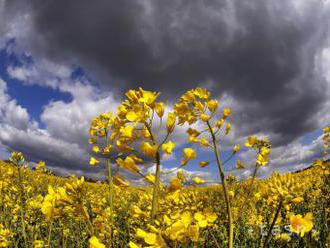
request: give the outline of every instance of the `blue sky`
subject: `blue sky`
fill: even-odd
[[[51,6],[46,5],[40,10],[25,2],[11,6],[12,2],[0,6],[0,13],[12,13],[0,17],[0,157],[6,158],[5,150],[22,150],[30,161],[44,160],[58,173],[66,175],[71,173],[90,176],[100,176],[98,172],[89,167],[90,148],[87,143],[89,123],[93,116],[106,111],[115,111],[127,89],[141,86],[147,89],[160,90],[164,101],[171,104],[187,89],[198,86],[207,87],[220,102],[220,106],[233,108],[231,118],[233,130],[221,143],[221,158],[230,156],[232,147],[238,143],[243,144],[247,136],[254,135],[269,138],[272,145],[272,153],[269,166],[261,170],[260,176],[267,176],[274,170],[283,172],[301,169],[309,165],[320,154],[322,128],[330,124],[330,57],[329,30],[321,24],[330,21],[330,5],[319,1],[289,1],[278,3],[270,1],[259,2],[255,0],[248,6],[233,2],[230,7],[227,2],[212,7],[195,2],[189,2],[190,8],[184,8],[172,1],[164,11],[156,0],[150,4],[150,10],[143,4],[133,17],[130,13],[131,5],[111,5],[112,16],[103,10],[109,8],[107,1],[91,6],[90,2],[65,6],[59,2]],[[243,148],[238,155],[226,165],[226,171],[241,177],[249,176],[256,154]],[[197,175],[213,180],[217,179],[217,167],[213,164],[203,169],[198,166],[199,160],[213,160],[213,154],[199,149],[199,157],[184,168],[192,175]],[[179,150],[163,164],[168,169],[177,165],[181,155]],[[186,147],[184,129],[179,129],[174,138],[181,147]],[[66,12],[72,14],[59,18],[51,8],[68,8]],[[235,159],[241,159],[246,165],[246,170],[240,171],[235,170]],[[87,19],[82,10],[92,8],[96,10]]]
[[[16,99],[17,103],[23,107],[26,108],[31,118],[32,118],[38,121],[40,125],[43,125],[39,118],[44,106],[48,104],[51,101],[55,101],[59,100],[61,101],[68,102],[72,100],[72,97],[69,93],[61,92],[59,90],[46,87],[42,87],[37,85],[31,84],[25,84],[21,81],[10,77],[7,72],[7,67],[11,65],[14,66],[20,66],[21,64],[19,59],[13,54],[8,54],[5,48],[0,51],[0,74],[1,78],[7,82],[7,92],[11,98]],[[29,63],[33,64],[32,57],[27,57],[23,59],[31,62]]]

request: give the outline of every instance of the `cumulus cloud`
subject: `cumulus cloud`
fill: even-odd
[[[5,82],[0,78],[0,125],[4,120],[8,124],[16,128],[26,130],[28,126],[29,122],[29,116],[26,109],[23,108],[17,104],[15,100],[10,99],[10,98],[6,93],[7,87]]]
[[[89,155],[89,148],[87,144],[88,136],[88,129],[91,118],[95,115],[102,112],[111,110],[111,106],[117,105],[111,95],[104,97],[97,96],[92,87],[80,82],[72,83],[68,86],[62,85],[64,91],[71,92],[74,96],[74,100],[68,103],[60,101],[52,102],[45,106],[41,118],[45,125],[45,129],[41,129],[36,121],[30,119],[27,110],[16,103],[6,92],[6,83],[0,79],[0,143],[4,146],[11,150],[18,150],[27,155],[28,159],[32,161],[45,160],[53,167],[59,168],[79,171],[86,171],[90,170],[88,165]]]

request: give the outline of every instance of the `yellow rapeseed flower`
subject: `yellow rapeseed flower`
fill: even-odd
[[[169,142],[162,144],[162,150],[163,152],[168,154],[172,154],[172,152],[175,147],[175,143],[171,141],[167,141]]]
[[[197,184],[201,184],[205,183],[205,180],[204,180],[199,177],[194,177],[193,176],[192,181]]]
[[[184,155],[185,155],[184,159],[181,163],[181,165],[185,165],[191,160],[197,158],[196,151],[191,148],[184,148]]]
[[[98,164],[99,162],[99,160],[95,159],[97,158],[91,157],[89,163],[89,164],[94,166]]]
[[[89,240],[89,248],[105,248],[105,245],[101,242],[99,240],[96,236],[92,236]]]
[[[303,237],[305,233],[310,232],[313,227],[313,214],[311,213],[307,213],[303,218],[302,215],[298,214],[299,215],[294,215],[290,216],[290,230],[295,233],[300,234],[301,237]]]
[[[223,119],[225,119],[231,115],[231,111],[230,108],[224,108],[223,111]]]

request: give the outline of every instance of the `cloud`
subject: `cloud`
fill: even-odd
[[[329,31],[330,5],[324,1],[270,1],[256,0],[245,3],[238,1],[192,1],[176,0],[166,4],[162,1],[141,0],[132,2],[124,0],[119,3],[103,0],[96,3],[87,0],[79,1],[48,0],[41,2],[37,0],[31,2],[7,1],[2,6],[6,11],[11,28],[7,33],[15,36],[17,43],[26,48],[46,61],[52,61],[56,64],[80,64],[106,89],[125,89],[142,85],[147,88],[165,91],[169,97],[174,98],[188,88],[198,84],[210,87],[216,96],[226,94],[234,98],[240,107],[237,113],[241,118],[235,118],[238,135],[246,135],[260,132],[271,133],[274,145],[285,145],[305,133],[320,127],[319,121],[309,121],[318,117],[317,113],[325,108],[325,103],[329,97],[329,82],[319,68],[325,63],[320,55],[329,45]],[[24,17],[24,23],[19,21],[17,13]]]
[[[73,171],[83,171],[87,172],[91,169],[88,164],[89,157],[88,136],[88,130],[91,117],[100,113],[109,110],[110,106],[116,106],[116,102],[111,95],[104,97],[96,94],[94,88],[81,82],[71,82],[68,86],[61,85],[62,90],[73,94],[74,98],[71,102],[67,103],[61,101],[51,102],[44,107],[41,118],[46,127],[43,129],[39,127],[38,123],[30,118],[26,109],[22,107],[6,93],[7,87],[4,81],[0,79],[0,144],[11,150],[16,150],[21,151],[27,156],[27,160],[33,161],[44,160],[51,166],[61,171],[65,169]]]
[[[26,130],[29,122],[29,117],[26,109],[23,108],[17,104],[15,100],[11,100],[7,94],[6,93],[7,87],[5,82],[0,78],[0,125],[4,120],[8,124],[16,128],[22,129]]]

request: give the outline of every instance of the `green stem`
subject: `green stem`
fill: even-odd
[[[267,248],[268,247],[268,243],[272,234],[272,231],[278,217],[282,206],[282,200],[280,200],[279,204],[276,210],[276,212],[270,227],[267,234],[266,238],[263,245],[263,248]]]
[[[225,178],[224,171],[222,163],[220,159],[220,156],[217,144],[215,135],[209,121],[207,121],[207,124],[212,137],[212,140],[217,163],[222,186],[226,205],[226,209],[228,221],[228,246],[229,248],[233,248],[233,235],[234,233],[232,213],[230,203],[228,192],[227,185]]]
[[[145,128],[146,127],[150,135],[153,145],[156,145],[157,145],[157,147],[156,158],[156,167],[155,182],[153,186],[152,208],[151,211],[151,219],[154,220],[158,210],[158,203],[160,184],[160,172],[161,174],[160,165],[160,156],[159,149],[160,145],[158,145],[157,144],[156,141],[155,137],[153,135],[150,125],[149,126],[146,122],[145,124]],[[167,140],[168,135],[167,135],[163,142]]]
[[[160,180],[160,155],[158,151],[157,150],[156,157],[156,167],[155,182],[153,188],[152,208],[151,213],[151,219],[154,219],[157,213],[158,209],[159,188]]]

